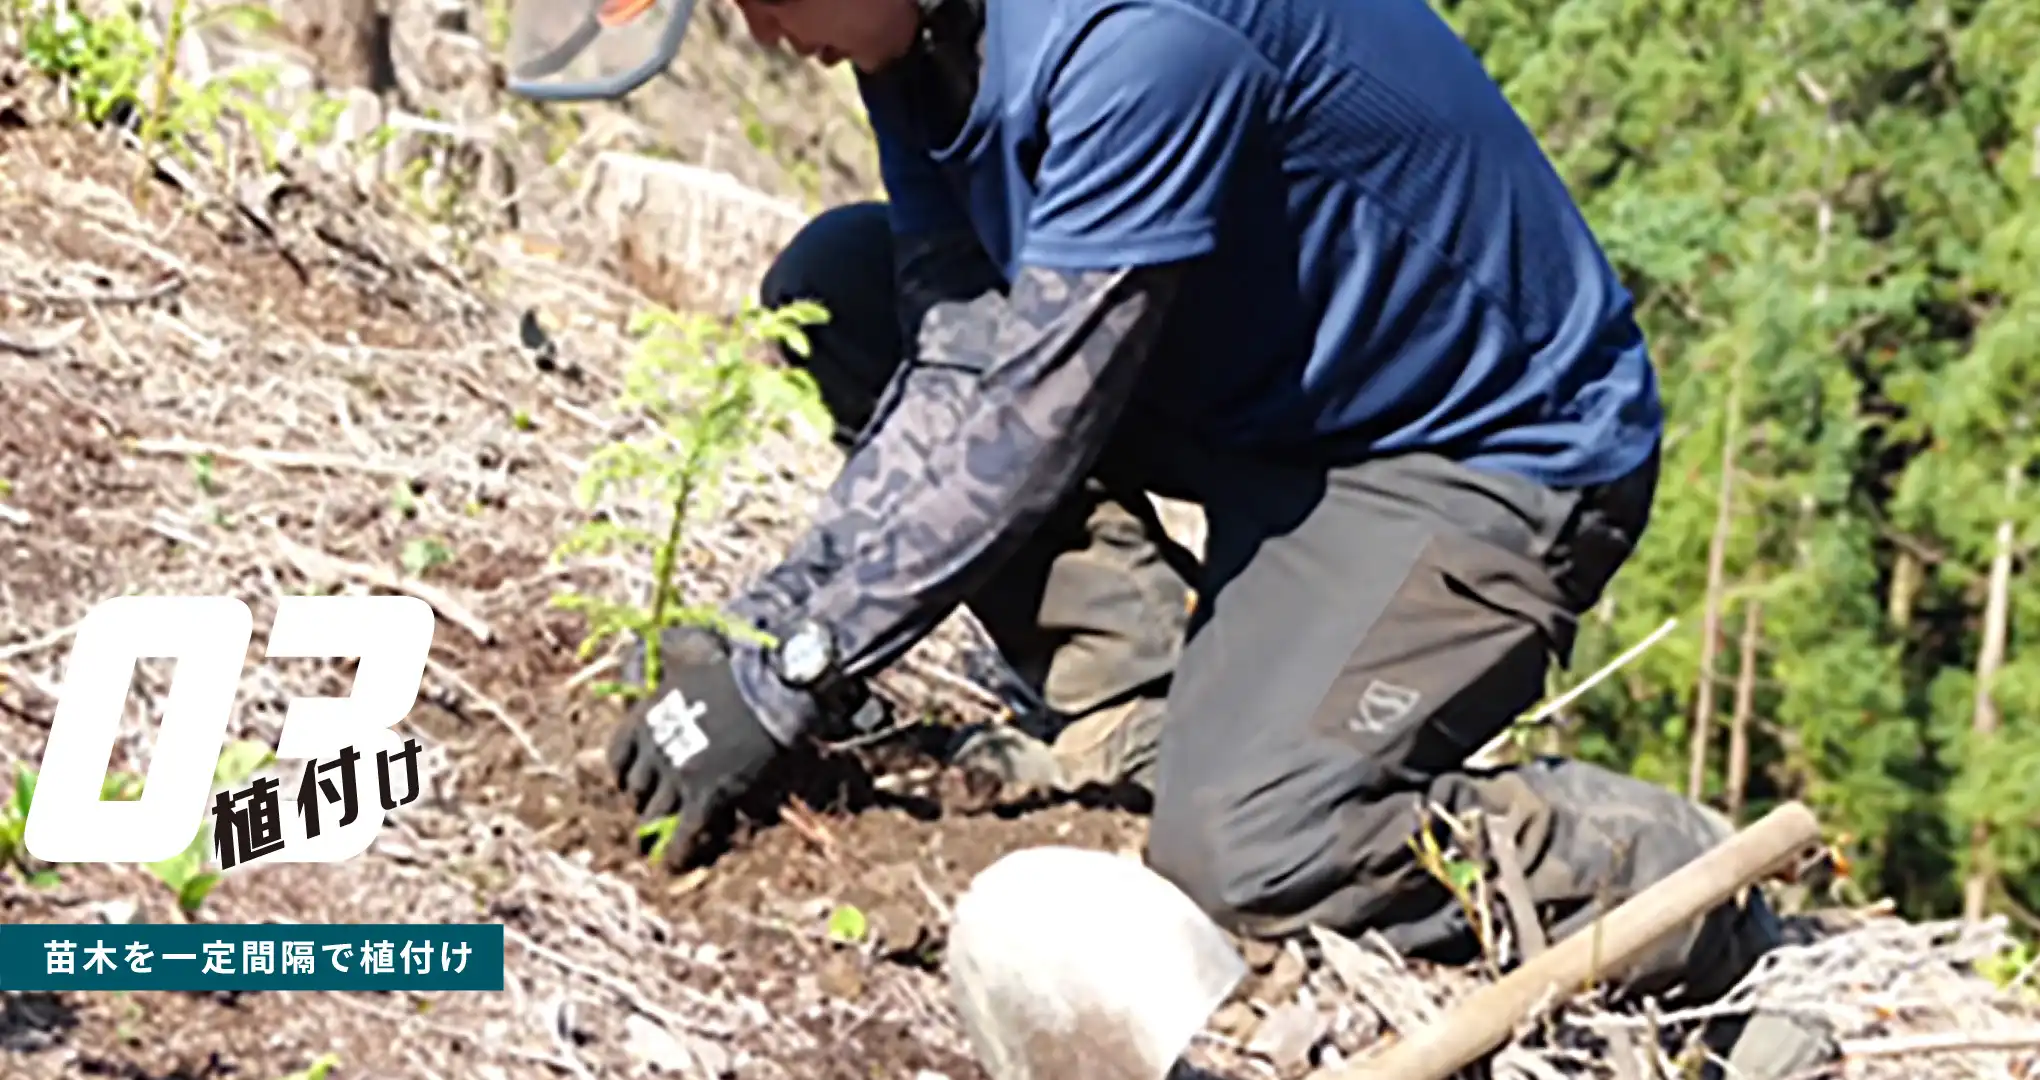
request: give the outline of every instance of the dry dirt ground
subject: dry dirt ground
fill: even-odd
[[[467,270],[445,262],[409,220],[344,189],[306,180],[218,199],[152,179],[139,206],[131,190],[137,158],[108,135],[52,122],[32,85],[0,79],[0,560],[0,766],[39,758],[71,625],[96,601],[125,591],[233,593],[254,606],[259,634],[282,594],[402,587],[428,595],[441,615],[424,693],[404,729],[429,746],[427,796],[396,814],[369,855],[338,866],[273,866],[231,875],[194,918],[204,921],[499,922],[508,928],[508,990],[502,994],[0,994],[0,1076],[277,1079],[331,1052],[335,1077],[626,1077],[652,1074],[810,1080],[975,1080],[938,976],[943,913],[969,875],[1007,849],[1049,841],[1123,850],[1139,843],[1138,819],[1066,805],[1022,816],[943,814],[937,772],[912,730],[811,769],[795,808],[765,817],[710,869],[676,877],[638,859],[629,816],[598,766],[614,711],[588,694],[575,621],[547,604],[567,584],[622,593],[647,572],[628,562],[551,566],[550,547],[580,513],[569,497],[580,462],[631,423],[609,407],[628,345],[620,326],[639,299],[606,272],[533,258],[522,244],[484,243]],[[2032,1013],[1963,971],[2001,940],[1995,927],[1917,927],[1875,918],[1846,934],[1819,933],[1750,990],[1759,999],[1828,1012],[1858,1047],[1858,1076],[1927,1076],[1897,1034],[2014,1030]],[[1292,953],[1260,957],[1259,1028],[1245,1046],[1214,1031],[1204,1049],[1237,1077],[1284,1075],[1430,1017],[1471,983],[1411,969],[1367,944],[1337,940],[1310,971]],[[712,593],[776,553],[834,459],[816,433],[797,432],[758,451],[759,467],[692,547],[689,577]],[[0,918],[26,922],[180,918],[164,889],[136,867],[65,867],[55,888],[0,879]],[[884,685],[910,716],[983,717],[989,708],[970,682],[968,627],[955,626],[908,658]],[[1646,1022],[1582,1010],[1562,1033],[1497,1060],[1498,1077],[1637,1076],[1612,1063],[1608,1033]],[[251,659],[234,734],[272,740],[290,695],[345,693],[344,668]],[[115,765],[143,765],[164,672],[144,666]],[[565,313],[554,354],[520,346],[517,319],[530,306]],[[875,933],[859,948],[830,943],[825,916],[843,902],[867,912]],[[405,543],[437,537],[451,561],[399,583]],[[1957,1075],[2014,1075],[2030,1061],[2003,1051],[1968,1053]]]
[[[900,794],[877,791],[855,762],[822,775],[863,780],[805,790],[812,812],[740,844],[710,871],[676,879],[638,859],[630,815],[592,760],[614,717],[579,681],[576,621],[546,605],[567,576],[548,567],[549,548],[576,513],[567,501],[576,461],[605,434],[627,295],[577,297],[611,318],[562,335],[559,361],[541,363],[518,346],[515,308],[485,306],[462,280],[361,208],[323,193],[279,192],[264,204],[274,235],[238,212],[199,214],[159,181],[140,210],[129,197],[136,158],[100,134],[43,122],[17,99],[0,119],[0,477],[7,479],[0,530],[0,761],[37,759],[70,626],[92,602],[128,590],[234,592],[266,616],[283,593],[359,587],[364,565],[394,574],[407,539],[439,536],[453,559],[425,577],[445,598],[425,694],[406,726],[433,748],[431,797],[394,817],[388,840],[363,860],[334,867],[278,867],[230,876],[197,916],[204,920],[492,920],[511,927],[511,991],[501,996],[181,995],[10,998],[1,1028],[8,1076],[278,1077],[332,1051],[341,1076],[627,1075],[633,1062],[694,1056],[755,1076],[970,1076],[927,961],[947,898],[1001,850],[1050,838],[1115,847],[1134,836],[1129,819],[1064,810],[1021,820],[931,821],[911,740],[878,747]],[[0,903],[8,920],[92,920],[111,902],[139,904],[142,919],[177,917],[162,888],[136,868],[65,868],[60,887],[32,890],[10,876]],[[747,537],[776,531],[808,474],[796,448],[782,448],[781,491],[758,488],[732,508],[730,534],[703,540],[701,581],[731,578]],[[273,738],[286,686],[338,691],[333,670],[281,673],[256,666],[235,724],[241,735]],[[875,932],[862,950],[831,946],[821,930],[837,902],[866,910]],[[120,766],[145,762],[152,673],[145,669]]]

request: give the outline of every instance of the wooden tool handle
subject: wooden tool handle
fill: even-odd
[[[1617,971],[1670,934],[1705,915],[1746,886],[1763,878],[1821,839],[1817,818],[1805,805],[1795,802],[1786,804],[1508,974],[1468,996],[1431,1025],[1401,1039],[1380,1054],[1312,1074],[1307,1080],[1444,1080],[1505,1044],[1517,1027],[1541,1007],[1550,1008],[1586,987],[1597,975]]]

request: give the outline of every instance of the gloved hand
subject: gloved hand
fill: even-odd
[[[635,702],[611,742],[608,758],[619,787],[632,794],[641,824],[676,813],[679,818],[664,855],[668,869],[681,869],[706,839],[725,824],[725,814],[783,752],[743,698],[731,671],[729,650],[721,638],[707,630],[687,627],[666,630],[660,652],[660,683],[654,693]],[[643,679],[642,644],[626,658],[623,675],[633,685]]]

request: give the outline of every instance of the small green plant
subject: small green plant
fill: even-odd
[[[275,168],[281,135],[288,131],[304,142],[330,131],[345,102],[331,95],[317,95],[302,116],[288,116],[266,103],[281,82],[275,65],[249,65],[218,72],[197,85],[178,78],[175,61],[185,34],[214,22],[228,22],[264,31],[281,25],[276,15],[261,4],[227,4],[193,13],[190,0],[174,0],[169,11],[168,29],[160,46],[150,35],[144,10],[133,2],[101,14],[87,15],[62,4],[35,12],[22,26],[22,55],[36,69],[62,83],[79,115],[91,124],[131,124],[148,153],[136,169],[136,195],[141,197],[155,151],[161,147],[190,164],[198,160],[194,147],[205,148],[222,172],[228,168],[231,151],[225,132],[236,123],[246,130],[264,169]]]
[[[144,147],[154,147],[161,139],[172,102],[172,90],[176,74],[176,59],[186,32],[190,5],[188,0],[172,0],[165,42],[156,55],[155,92],[153,105],[142,118],[141,137]],[[142,183],[148,172],[146,159],[137,169],[134,186],[137,194],[144,190]]]
[[[1485,876],[1481,864],[1458,855],[1455,845],[1440,845],[1430,820],[1426,820],[1407,842],[1422,869],[1446,888],[1466,916],[1480,946],[1484,959],[1491,967],[1499,962]],[[1456,836],[1462,831],[1458,822],[1447,819],[1446,825]]]
[[[295,130],[296,137],[308,143],[318,144],[327,142],[337,134],[339,121],[347,111],[347,100],[337,97],[318,97],[310,104]]]
[[[714,607],[689,602],[678,587],[677,572],[689,521],[710,504],[733,459],[751,448],[761,434],[795,414],[821,427],[828,419],[813,379],[803,371],[758,363],[753,355],[764,346],[782,346],[804,357],[810,348],[804,327],[827,321],[826,310],[810,301],[771,310],[749,302],[727,322],[707,315],[684,316],[658,307],[639,314],[630,328],[638,340],[617,405],[642,412],[652,421],[650,435],[605,446],[593,455],[579,483],[579,496],[590,508],[620,496],[645,496],[666,516],[662,530],[631,527],[605,512],[578,526],[556,548],[554,560],[621,549],[651,557],[652,593],[644,603],[625,603],[570,591],[554,596],[555,607],[581,612],[589,625],[578,654],[585,661],[614,638],[645,642],[641,684],[601,681],[591,688],[599,695],[628,699],[651,692],[660,682],[660,631],[679,625],[709,626],[729,636],[757,641],[767,636],[723,618]],[[648,859],[664,860],[678,821],[670,815],[640,825],[638,838],[651,841]]]
[[[242,783],[276,760],[274,749],[265,743],[252,740],[237,740],[224,747],[216,765],[214,782],[215,787]]]
[[[115,1034],[117,1039],[126,1045],[139,1045],[141,1038],[137,1025],[145,1018],[145,1013],[140,1004],[131,998],[125,997],[127,991],[113,991],[114,994],[122,996],[121,1016],[117,1022]]]
[[[38,774],[24,764],[16,763],[16,779],[14,788],[4,806],[0,806],[0,865],[10,865],[23,873],[26,881],[32,886],[47,887],[57,884],[61,878],[55,870],[37,866],[27,850],[25,840],[26,827],[38,780]],[[120,801],[138,798],[142,787],[141,778],[128,773],[110,772],[103,782],[101,800]]]
[[[53,5],[36,14],[22,29],[22,55],[35,68],[66,83],[71,102],[85,120],[95,124],[107,122],[123,112],[139,107],[143,82],[149,75],[156,51],[134,9],[92,19],[64,5]]]
[[[1975,961],[1974,966],[1978,973],[2002,989],[2022,991],[2025,996],[2034,996],[2036,992],[2032,985],[2032,970],[2038,962],[2034,946],[2030,941],[2016,940],[2001,951]]]
[[[664,860],[673,836],[677,829],[678,819],[677,815],[668,815],[643,823],[638,827],[637,834],[640,841],[651,841],[646,857],[648,861],[656,863]]]
[[[55,871],[35,868],[25,846],[25,829],[38,775],[24,764],[17,763],[15,786],[4,807],[0,807],[0,861],[19,870],[30,884],[40,888],[55,885],[59,879]]]
[[[863,944],[869,935],[869,923],[865,914],[855,906],[844,904],[835,907],[828,918],[826,932],[828,939],[837,944],[853,946]]]
[[[208,869],[210,827],[202,827],[190,845],[183,851],[171,858],[148,864],[148,871],[169,889],[175,897],[180,910],[188,914],[197,912],[220,881],[219,874]]]
[[[25,844],[25,831],[38,780],[37,772],[17,762],[15,787],[0,812],[0,864],[15,866],[32,885],[49,886],[60,880],[54,870],[34,868]],[[201,823],[191,844],[176,856],[146,865],[149,872],[173,891],[182,910],[195,913],[219,881],[219,875],[208,868],[211,833],[209,824]],[[213,788],[237,785],[275,760],[273,749],[261,742],[242,740],[226,745],[216,763]],[[110,770],[102,784],[101,801],[131,801],[142,797],[144,779],[131,773]]]
[[[817,303],[801,302],[771,310],[749,303],[731,320],[653,309],[634,319],[632,330],[639,339],[618,405],[644,412],[652,422],[650,435],[605,446],[593,455],[580,482],[579,496],[591,507],[622,494],[646,496],[664,515],[663,529],[636,528],[604,513],[578,526],[556,549],[555,558],[625,549],[651,557],[652,593],[645,603],[624,603],[573,592],[554,597],[555,606],[583,613],[589,628],[579,650],[584,661],[613,638],[638,639],[647,643],[642,685],[634,687],[608,681],[593,688],[605,696],[631,697],[648,692],[659,683],[659,634],[666,628],[683,625],[708,626],[732,637],[758,641],[763,634],[731,624],[712,607],[690,603],[681,593],[676,576],[690,520],[714,502],[716,484],[763,433],[795,413],[820,426],[828,422],[812,379],[804,371],[759,363],[753,356],[763,346],[778,345],[805,356],[809,347],[804,327],[826,321],[826,312]]]
[[[175,856],[148,865],[147,870],[175,894],[179,909],[189,915],[198,911],[222,878],[210,865],[212,830],[209,822],[202,822],[190,844]],[[274,750],[265,743],[240,740],[225,746],[217,762],[213,782],[214,789],[238,785],[275,760]]]
[[[486,0],[483,6],[482,26],[479,35],[492,52],[497,52],[507,47],[511,36],[510,0]]]
[[[337,1068],[340,1062],[339,1055],[332,1053],[322,1055],[306,1068],[287,1075],[279,1080],[326,1080],[333,1069]]]
[[[767,126],[754,105],[748,101],[740,99],[737,104],[741,126],[745,139],[754,149],[769,155],[774,153],[775,148],[771,129]]]
[[[211,452],[203,452],[193,456],[190,461],[195,484],[204,495],[211,496],[220,492],[216,477],[216,460]]]
[[[454,556],[450,548],[436,537],[424,537],[411,539],[404,546],[400,558],[406,573],[413,577],[419,577],[437,568],[452,563]]]

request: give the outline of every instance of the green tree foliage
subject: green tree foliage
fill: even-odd
[[[2040,6],[2018,0],[1941,0],[1909,5],[1818,0],[1756,5],[1715,0],[1441,0],[1441,9],[1482,57],[1551,152],[1634,292],[1657,359],[1670,415],[1662,487],[1650,535],[1583,632],[1572,679],[1592,671],[1674,615],[1682,628],[1573,706],[1566,749],[1685,788],[1710,588],[1721,616],[1704,798],[1719,803],[1730,786],[1726,734],[1739,680],[1748,679],[1747,816],[1785,797],[1810,800],[1850,842],[1860,888],[1924,917],[1958,911],[1980,836],[1994,879],[1991,906],[2020,915],[2040,897],[2040,582],[2030,568],[2040,526],[2040,52]],[[2009,524],[2012,556],[2005,655],[1988,688],[1998,729],[1976,731],[1978,660],[1987,636],[1991,568]],[[1738,670],[1738,636],[1759,603],[1754,671]],[[1718,581],[1707,572],[1723,492],[1730,505]]]
[[[760,632],[725,620],[713,603],[696,602],[683,594],[682,562],[688,552],[688,525],[712,510],[725,481],[745,471],[745,459],[768,431],[797,416],[824,430],[828,419],[812,377],[801,369],[760,362],[759,355],[778,345],[805,355],[810,347],[804,328],[828,321],[821,305],[806,301],[770,309],[749,302],[728,320],[705,314],[684,315],[657,307],[642,312],[632,321],[639,343],[624,374],[625,385],[617,406],[648,421],[644,434],[606,444],[595,452],[581,477],[579,496],[602,513],[577,525],[555,549],[557,559],[624,552],[650,559],[651,595],[639,604],[571,590],[555,597],[555,606],[583,613],[589,626],[580,650],[583,660],[615,641],[643,640],[647,647],[640,685],[603,682],[595,688],[604,694],[629,697],[651,692],[660,683],[660,630],[681,625],[707,626],[734,637],[752,639]],[[663,521],[648,528],[610,511],[634,500],[650,503]]]

